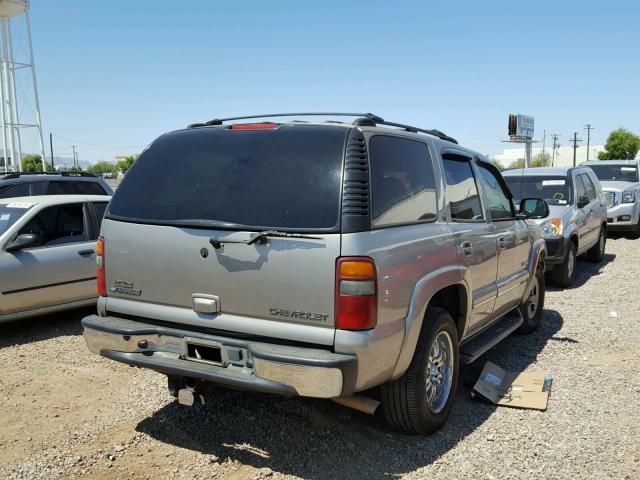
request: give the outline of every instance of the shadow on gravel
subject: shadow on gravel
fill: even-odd
[[[470,398],[468,386],[474,384],[487,358],[508,370],[521,371],[534,362],[547,343],[562,328],[563,318],[556,310],[545,310],[543,325],[529,336],[514,335],[506,339],[476,363],[463,369],[458,396],[450,417],[443,430],[429,437],[405,435],[390,429],[379,414],[372,417],[339,406],[329,401],[298,398],[287,398],[220,389],[218,395],[208,399],[207,406],[183,407],[173,402],[139,423],[136,430],[149,435],[156,440],[218,457],[220,462],[228,458],[256,468],[268,467],[275,471],[308,479],[346,478],[389,478],[413,471],[433,462],[478,428],[496,410],[494,406]]]
[[[19,345],[37,341],[42,341],[57,337],[82,335],[81,319],[85,316],[95,313],[95,308],[84,308],[47,315],[24,319],[6,323],[0,323],[0,349],[12,345]]]
[[[615,260],[616,256],[615,254],[605,253],[605,254],[601,262],[597,263],[591,263],[580,257],[578,262],[576,262],[576,270],[573,284],[569,289],[579,288],[585,284],[593,277],[599,275],[604,267],[611,262]],[[547,290],[552,291],[556,291],[569,290],[567,289],[557,288],[551,285],[547,277]]]

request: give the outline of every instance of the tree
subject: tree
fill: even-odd
[[[115,164],[106,161],[102,161],[92,165],[88,169],[89,172],[95,175],[102,175],[106,173],[113,173],[117,172],[117,168]]]
[[[499,171],[503,171],[505,168],[503,164],[498,160],[496,159],[492,159],[491,162]]]
[[[117,170],[118,170],[124,174],[126,173],[128,169],[132,166],[136,159],[136,156],[128,156],[123,160],[119,160],[116,164]]]
[[[512,169],[519,168],[523,168],[524,166],[524,159],[520,158],[510,163],[507,168]]]
[[[535,155],[531,164],[531,167],[546,167],[550,165],[551,163],[551,155],[547,152],[541,152],[536,155]]]
[[[626,159],[634,159],[640,149],[640,136],[637,135],[623,128],[620,128],[611,132],[608,137],[605,146],[605,150],[598,153],[598,159],[601,160]]]
[[[21,167],[21,171],[29,173],[44,171],[51,171],[52,169],[51,165],[45,162],[43,171],[43,166],[42,157],[39,155],[26,155],[22,158]]]

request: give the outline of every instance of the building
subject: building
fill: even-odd
[[[494,159],[500,162],[503,166],[507,167],[514,162],[520,159],[525,159],[524,146],[517,148],[512,148],[504,149],[503,153],[495,155]],[[567,167],[573,165],[573,147],[569,146],[562,146],[556,149],[555,156],[553,160],[552,166],[559,167]],[[587,160],[587,146],[579,146],[576,150],[576,165],[577,165]],[[597,154],[604,150],[604,145],[590,145],[589,150],[589,160],[597,159]],[[543,151],[543,147],[532,147],[532,159]],[[552,152],[552,148],[546,146],[544,150],[551,156]]]

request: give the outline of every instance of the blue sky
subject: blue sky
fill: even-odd
[[[31,17],[45,135],[53,131],[55,153],[68,154],[71,144],[78,144],[80,160],[112,160],[114,155],[134,153],[163,132],[220,116],[277,111],[371,111],[388,119],[442,130],[486,155],[502,151],[509,113],[526,113],[536,117],[536,137],[542,137],[542,130],[560,133],[563,146],[574,130],[585,138],[584,123],[593,123],[592,143],[602,143],[611,129],[621,126],[640,132],[640,1],[435,2],[419,1],[237,1],[110,1],[32,0]]]

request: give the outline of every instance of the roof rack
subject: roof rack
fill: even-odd
[[[329,112],[303,112],[301,113],[277,113],[253,115],[231,117],[211,120],[204,123],[195,123],[191,124],[186,128],[195,128],[209,126],[216,126],[223,125],[223,122],[239,120],[274,117],[313,116],[340,116],[357,117],[353,124],[363,126],[375,126],[379,124],[399,128],[409,132],[428,134],[452,143],[459,144],[456,139],[447,135],[443,132],[435,129],[424,129],[399,123],[386,121],[380,116],[370,113],[351,113]]]
[[[0,172],[0,179],[6,180],[7,179],[13,179],[18,178],[25,175],[57,175],[65,177],[97,177],[94,174],[87,172],[52,171],[48,172],[6,172],[4,173]]]

